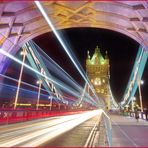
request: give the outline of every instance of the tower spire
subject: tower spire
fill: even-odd
[[[99,53],[100,51],[99,46],[98,48],[98,44],[95,49],[95,53]]]
[[[107,49],[106,51],[105,54],[106,52],[105,59],[109,59]]]
[[[87,52],[87,58],[90,59],[89,50]]]

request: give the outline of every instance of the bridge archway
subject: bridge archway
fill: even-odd
[[[128,36],[140,43],[147,37],[148,27],[148,15],[147,13],[148,5],[146,1],[138,1],[104,2],[86,2],[81,1],[77,2],[67,1],[69,2],[64,2],[58,1],[60,2],[42,2],[47,12],[54,24],[57,29],[62,29],[78,27],[87,27],[108,29],[119,32]],[[12,3],[8,2],[0,3],[0,15],[1,21],[0,28],[1,32],[0,37],[0,46],[5,50],[13,54],[15,54],[19,48],[26,42],[33,38],[45,33],[51,31],[46,22],[37,9],[33,2],[17,2],[13,1]],[[5,67],[5,58],[0,54],[0,64],[1,62],[0,72],[2,72]]]

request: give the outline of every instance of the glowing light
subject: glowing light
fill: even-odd
[[[1,74],[0,75],[1,76],[9,80],[11,80],[15,82],[18,82],[18,80],[5,75]],[[39,88],[36,86],[31,84],[21,81],[21,83],[27,86],[28,86],[35,88]],[[44,89],[40,89],[43,91],[48,92],[48,91]],[[28,89],[28,91],[29,91],[29,90]],[[52,92],[51,93],[52,95]]]
[[[23,63],[23,62],[12,55],[0,48],[0,53],[8,57],[18,63],[22,65],[25,65],[23,66],[30,70],[36,73],[37,74],[38,74],[52,82],[59,86],[65,90],[66,90],[72,93],[72,95],[73,93],[75,97],[76,94],[74,92],[65,87],[61,84],[54,80],[50,78],[45,75],[44,75],[40,72],[30,66],[25,63]]]
[[[103,61],[101,61],[102,66],[104,64],[106,63]]]
[[[144,82],[143,79],[142,81],[141,79],[140,84],[142,84],[143,86]]]
[[[34,53],[33,50],[36,50],[36,48],[34,49],[34,46],[32,41],[29,41],[28,43],[26,43],[27,44],[27,48],[29,48],[29,50],[31,50],[32,51],[33,59],[35,59],[35,61],[38,60],[38,63],[40,63],[40,61],[36,57]],[[94,102],[94,100],[93,99],[92,100],[90,96],[88,98],[90,98],[90,101],[89,102],[92,102],[93,101]],[[83,88],[79,89],[79,92]],[[54,68],[55,68],[55,65],[54,65]],[[67,80],[67,77],[66,77],[66,80]],[[46,83],[49,81],[46,81]],[[65,85],[66,87],[69,87]],[[78,90],[78,87],[77,87]],[[71,89],[72,90],[73,88]],[[42,52],[42,53],[44,53]],[[38,46],[37,46],[38,47]],[[47,56],[46,56],[47,57]],[[47,65],[48,65],[48,64]],[[52,68],[53,69],[53,68]],[[61,72],[60,72],[61,73]],[[56,73],[57,74],[57,73]],[[62,78],[63,78],[63,77]],[[60,82],[61,83],[61,82]],[[87,95],[87,94],[86,94]],[[58,96],[57,96],[58,97]],[[88,102],[88,101],[87,102]]]
[[[96,97],[97,98],[98,98],[94,91],[92,86],[90,85],[88,80],[85,76],[81,70],[78,65],[80,65],[79,63],[77,66],[77,64],[69,51],[69,50],[65,44],[64,43],[62,39],[56,30],[50,19],[46,13],[43,7],[39,1],[34,1],[36,5],[44,17],[48,24],[51,28],[57,38],[65,51],[75,66],[79,72],[80,74],[91,89],[94,94]]]
[[[67,87],[65,87],[65,85],[59,81],[59,82],[54,79],[52,79],[43,74],[30,66],[25,63],[24,63],[20,60],[15,57],[9,53],[5,51],[1,48],[0,49],[0,53],[6,56],[16,62],[22,65],[28,69],[34,72],[39,75],[40,75],[44,78],[52,82],[61,88],[62,88],[66,91],[75,96],[78,97],[80,96],[80,94],[76,92],[75,91],[70,89]],[[94,105],[94,106],[98,105],[94,102],[89,101],[91,100],[85,100],[88,102]]]
[[[13,126],[13,130],[10,135],[10,133],[8,133],[11,129],[11,127],[8,129],[1,135],[3,138],[4,139],[2,143],[0,143],[0,147],[7,147],[18,146],[29,147],[27,146],[35,147],[39,146],[44,143],[56,137],[57,136],[62,134],[70,130],[91,118],[97,116],[100,118],[102,113],[103,113],[103,110],[93,110],[95,111],[90,111],[77,114],[64,116],[60,116],[55,118],[40,120],[39,119],[36,123],[35,121],[29,123],[21,124],[22,125],[17,127]],[[13,139],[12,137],[13,134]]]
[[[94,84],[97,85],[98,85],[97,81],[94,81]]]
[[[132,100],[135,101],[136,101],[136,97],[132,97]]]
[[[38,80],[37,83],[38,84],[42,83],[42,81],[40,80]]]
[[[67,54],[70,58],[73,63],[79,72],[86,82],[87,82],[87,79],[86,78],[79,68],[77,64],[74,60],[72,56],[64,43],[62,39],[56,30],[50,19],[46,13],[43,7],[39,1],[35,1],[35,3],[41,12],[48,24],[51,28],[54,33],[62,46],[63,47]]]
[[[31,106],[31,104],[29,104],[17,103],[17,106]]]

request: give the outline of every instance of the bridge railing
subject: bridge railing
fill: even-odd
[[[102,109],[102,121],[101,119],[99,130],[100,128],[99,139],[99,146],[103,147],[108,146],[112,146],[112,127],[110,118]]]
[[[112,146],[112,128],[111,121],[108,115],[104,112],[103,113],[103,118],[105,126],[106,135],[107,141],[109,146]]]

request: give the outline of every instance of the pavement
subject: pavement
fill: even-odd
[[[138,123],[137,120],[133,117],[117,115],[110,115],[110,116],[112,123],[112,133],[113,147],[144,147],[142,146],[148,147],[148,121],[140,119],[139,119]]]

